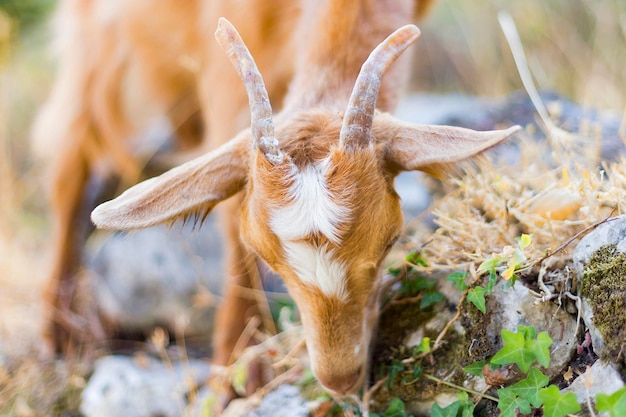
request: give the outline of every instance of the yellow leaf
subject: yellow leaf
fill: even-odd
[[[508,268],[504,271],[503,271],[501,275],[506,281],[510,280],[513,275],[514,274],[516,265],[514,263],[510,263]]]
[[[520,237],[519,242],[519,247],[522,251],[523,250],[529,246],[531,245],[532,239],[530,235],[526,234],[522,234]]]

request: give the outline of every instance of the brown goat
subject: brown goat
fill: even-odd
[[[220,20],[217,37],[246,85],[251,115],[251,128],[234,135],[214,150],[156,177],[134,186],[115,199],[99,206],[91,215],[96,226],[114,229],[136,229],[191,216],[205,217],[220,201],[228,214],[231,275],[224,302],[217,319],[215,362],[226,364],[253,303],[236,292],[236,286],[249,286],[256,267],[254,253],[283,278],[300,311],[313,372],[325,387],[340,394],[354,393],[361,385],[365,373],[371,333],[377,318],[381,263],[401,231],[402,215],[392,180],[402,171],[419,169],[436,172],[444,165],[470,157],[508,138],[517,128],[501,131],[479,132],[458,128],[407,124],[382,111],[392,108],[407,72],[405,66],[392,64],[420,34],[416,26],[401,26],[412,18],[415,4],[409,1],[350,1],[306,2],[294,33],[297,44],[293,79],[289,85],[283,110],[273,117],[268,93],[252,57],[237,32],[226,20]],[[384,72],[390,72],[384,84],[380,83]]]
[[[167,114],[177,132],[179,149],[188,150],[187,143],[199,143],[195,154],[200,154],[223,144],[248,124],[245,90],[212,35],[221,16],[227,17],[239,28],[265,77],[273,103],[281,103],[291,80],[291,94],[308,91],[323,95],[325,90],[335,88],[336,78],[355,77],[360,64],[372,47],[394,28],[424,14],[433,0],[374,1],[348,2],[274,0],[270,1],[131,0],[122,2],[102,0],[61,0],[55,17],[56,49],[59,56],[58,74],[50,97],[41,110],[33,129],[34,145],[39,154],[49,160],[50,202],[52,210],[53,260],[46,296],[48,307],[46,337],[53,352],[75,353],[95,338],[107,338],[97,319],[82,317],[76,304],[76,277],[80,265],[82,244],[88,226],[86,216],[93,203],[87,199],[87,183],[97,177],[121,176],[126,184],[137,182],[146,157],[136,153],[137,144],[133,138],[157,115]],[[241,263],[248,251],[240,244],[232,244],[228,253],[229,275],[246,284],[250,266]],[[392,109],[405,73],[399,68],[378,103],[382,109]],[[239,242],[238,220],[228,214],[238,208],[240,202],[234,199],[225,206],[225,234],[230,242]],[[316,59],[327,74],[319,77],[311,73],[309,63]],[[189,117],[198,109],[205,133],[199,138],[196,119]],[[339,55],[338,64],[345,68],[327,67],[323,61],[334,56]],[[347,39],[356,24],[361,26],[359,38]],[[299,51],[319,36],[316,43],[322,47]],[[310,84],[316,82],[330,81],[326,86]],[[332,16],[325,24],[322,16]],[[319,100],[311,94],[307,100]],[[341,24],[347,24],[344,34]]]

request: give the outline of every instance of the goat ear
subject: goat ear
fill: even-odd
[[[505,130],[485,131],[477,131],[458,127],[410,124],[398,120],[389,115],[382,115],[381,124],[387,125],[387,132],[392,133],[391,137],[387,134],[388,140],[386,147],[385,158],[390,165],[399,171],[421,170],[437,175],[448,164],[462,161],[490,148],[507,138],[520,129],[518,125]]]
[[[92,212],[91,219],[98,228],[121,230],[137,229],[173,221],[180,218],[196,215],[202,218],[206,216],[216,204],[240,191],[245,184],[248,171],[248,154],[252,143],[248,131],[215,150],[170,170],[159,176],[140,183],[130,188],[118,197],[99,206]]]

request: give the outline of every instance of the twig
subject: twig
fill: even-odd
[[[388,381],[389,377],[387,376],[378,381],[364,393],[362,402],[361,411],[364,416],[369,416],[369,404],[373,395],[374,395],[382,385]]]
[[[510,48],[520,77],[523,85],[543,123],[545,128],[550,134],[557,128],[551,120],[538,92],[531,75],[521,41],[515,24],[511,16],[508,12],[502,11],[498,13],[498,20]]]
[[[428,374],[423,374],[422,376],[435,382],[452,387],[460,391],[464,391],[469,393],[473,395],[480,396],[495,402],[499,402],[499,399],[490,395],[481,392],[466,388],[438,378],[432,375]]]
[[[563,250],[576,240],[583,236],[592,231],[601,225],[615,220],[614,219],[613,216],[616,210],[614,207],[606,218],[598,222],[588,226],[578,232],[573,236],[565,242],[557,247],[554,251],[549,251],[546,255],[539,259],[530,262],[525,265],[518,270],[520,272],[525,271],[555,255]]]

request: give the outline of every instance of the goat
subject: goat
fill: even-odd
[[[441,171],[442,166],[465,159],[499,143],[519,128],[484,133],[453,127],[407,124],[376,108],[379,97],[385,110],[395,99],[404,67],[391,65],[420,34],[416,26],[402,26],[378,45],[380,34],[398,28],[410,13],[406,2],[360,2],[334,1],[303,19],[306,41],[298,52],[295,75],[287,93],[283,110],[273,117],[268,93],[252,56],[233,27],[225,19],[220,19],[216,36],[244,82],[249,99],[251,125],[218,148],[156,177],[135,185],[113,200],[102,204],[92,212],[92,221],[100,228],[128,230],[150,226],[192,216],[202,219],[219,203],[236,195],[240,235],[230,234],[230,244],[240,249],[239,264],[253,268],[245,254],[254,253],[283,278],[300,311],[313,373],[324,387],[339,394],[354,393],[364,379],[371,335],[377,318],[381,263],[399,235],[403,223],[399,200],[392,183],[396,175],[405,170]],[[217,322],[215,362],[225,364],[242,327],[241,319],[251,303],[228,291]],[[243,269],[230,284],[250,285],[248,274]],[[392,77],[381,85],[381,76],[390,68]]]
[[[185,151],[193,146],[191,155],[198,155],[221,146],[248,124],[248,117],[245,112],[246,92],[236,75],[227,70],[230,64],[210,35],[220,15],[227,17],[239,28],[267,81],[269,96],[275,105],[283,100],[288,88],[293,111],[299,110],[293,104],[310,107],[340,98],[345,102],[349,94],[347,80],[354,81],[360,65],[374,45],[393,29],[425,14],[434,0],[373,1],[285,0],[264,1],[136,0],[113,2],[106,0],[61,0],[56,15],[57,50],[60,63],[51,95],[38,114],[32,132],[35,151],[49,160],[50,202],[52,213],[52,263],[46,295],[47,321],[45,336],[50,351],[68,354],[84,352],[94,339],[109,338],[111,322],[103,326],[96,312],[83,310],[75,288],[81,261],[82,242],[89,226],[87,216],[93,206],[91,184],[102,177],[121,176],[127,186],[137,182],[143,162],[133,138],[157,115],[167,114],[176,131],[175,144]],[[238,219],[230,213],[239,209],[240,198],[222,204],[224,232],[230,244],[225,264],[229,266],[228,274],[238,284],[249,285],[250,271],[256,268],[253,261],[242,261],[250,251],[240,242]],[[381,109],[389,110],[394,107],[400,87],[409,72],[399,66],[389,78],[378,102]],[[239,309],[226,302],[223,317]],[[174,160],[190,160],[190,153],[181,152]],[[197,120],[203,124],[203,132],[198,132]],[[306,53],[300,51],[303,45],[310,45]],[[199,117],[188,117],[196,109]],[[217,343],[231,345],[231,339]],[[337,89],[330,98],[326,93]]]

